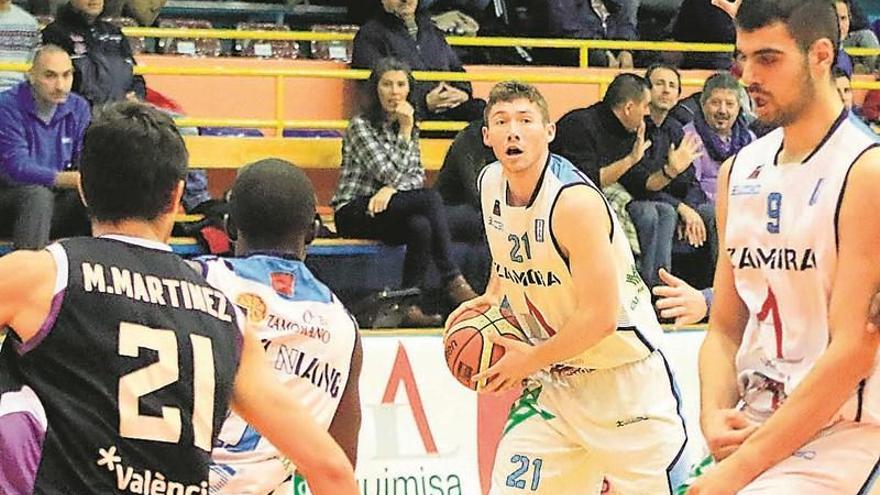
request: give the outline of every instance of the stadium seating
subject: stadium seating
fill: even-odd
[[[241,56],[263,58],[294,59],[300,58],[301,54],[299,45],[296,41],[290,40],[236,40],[235,47],[235,52]],[[290,30],[288,26],[265,23],[241,22],[236,25],[236,30],[241,30],[286,31]]]
[[[210,57],[216,57],[222,55],[222,45],[219,39],[211,38],[188,39],[166,38],[161,38],[158,42],[158,51],[165,54],[195,56]],[[210,21],[191,19],[162,19],[158,26],[162,28],[189,29],[212,29]]]

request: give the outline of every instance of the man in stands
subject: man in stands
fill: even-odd
[[[12,0],[0,0],[0,63],[25,63],[30,62],[34,50],[39,41],[40,36],[36,19],[29,13],[17,6],[12,4]],[[16,72],[0,71],[0,92],[5,91],[24,79],[23,74]]]
[[[428,15],[418,10],[418,0],[382,0],[382,9],[370,20],[362,26],[355,37],[352,57],[352,67],[368,69],[373,69],[378,61],[388,56],[405,62],[414,70],[465,72],[458,57],[446,41],[444,35],[432,22]],[[485,101],[473,98],[472,84],[466,82],[418,82],[413,89],[419,120],[456,120],[471,121],[481,119]]]
[[[99,18],[104,8],[104,0],[70,0],[70,2],[59,9],[56,20],[47,26],[42,33],[43,43],[55,44],[65,49],[72,59],[75,69],[73,87],[73,91],[83,96],[93,106],[124,99],[144,99],[146,88],[143,77],[133,75],[133,68],[135,63],[129,43],[119,28]]]
[[[38,249],[47,245],[54,225],[56,236],[87,234],[89,227],[84,208],[76,191],[79,175],[76,167],[82,144],[84,132],[90,121],[89,105],[83,98],[70,93],[73,71],[71,60],[65,51],[55,45],[44,45],[37,51],[27,79],[0,95],[0,230],[11,230],[14,249]]]

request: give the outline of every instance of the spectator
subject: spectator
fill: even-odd
[[[863,74],[869,73],[877,69],[876,56],[858,57],[854,60],[842,50],[846,47],[880,48],[880,42],[874,32],[869,28],[860,11],[857,13],[857,6],[850,0],[836,0],[835,5],[837,12],[841,38],[841,53],[844,53],[852,70],[847,74],[851,76],[853,72]],[[856,19],[858,14],[861,19]]]
[[[739,98],[740,84],[730,73],[722,72],[709,77],[706,82],[700,99],[701,111],[695,114],[695,119],[684,127],[684,133],[698,139],[702,153],[694,162],[694,170],[701,189],[712,205],[715,203],[718,171],[722,163],[755,139],[755,135],[750,130],[742,111]]]
[[[465,275],[472,286],[479,290],[483,289],[487,280],[489,257],[481,211],[480,198],[477,186],[477,179],[480,172],[487,164],[494,162],[496,158],[491,148],[485,146],[482,135],[483,119],[471,123],[456,136],[448,151],[434,184],[434,188],[442,198],[451,234],[453,240],[470,244],[473,248],[474,257],[473,269],[464,269]]]
[[[66,52],[55,45],[43,45],[36,53],[27,80],[0,95],[0,212],[4,213],[1,222],[7,230],[11,227],[14,249],[40,249],[48,243],[51,234],[56,237],[88,234],[90,225],[76,189],[79,181],[79,172],[75,171],[85,130],[91,120],[88,103],[80,97],[70,93],[73,74],[72,62]]]
[[[535,23],[534,31],[537,36],[556,38],[638,40],[637,22],[638,0],[531,0],[529,4]],[[610,52],[600,50],[590,50],[588,63],[592,66],[633,68],[633,57],[629,51],[621,51],[616,57]],[[571,58],[572,54],[559,50],[547,52],[550,59],[544,62],[554,65],[576,65],[576,59]]]
[[[352,67],[374,69],[378,61],[386,57],[394,57],[408,64],[414,70],[465,72],[457,55],[447,43],[443,34],[436,28],[427,14],[418,10],[418,0],[382,0],[383,9],[361,27],[354,39],[352,59]],[[456,120],[471,121],[481,119],[485,101],[473,98],[472,84],[465,82],[451,82],[442,81],[415,83],[412,90],[418,116],[430,120]],[[373,98],[368,93],[366,99]]]
[[[852,87],[851,82],[851,77],[838,67],[835,67],[832,72],[836,88],[846,109],[855,113]]]
[[[35,18],[27,12],[14,4],[9,0],[0,0],[0,63],[29,63],[40,38],[38,24]],[[0,71],[0,93],[24,80],[24,74],[17,72]]]
[[[730,16],[712,5],[708,0],[684,0],[681,4],[672,31],[672,37],[675,41],[688,42],[717,43],[734,43],[736,34],[733,21]],[[687,52],[682,54],[682,59],[679,65],[682,69],[729,69],[732,64],[732,59],[729,53],[708,52],[704,53]]]
[[[93,106],[128,98],[144,99],[146,87],[143,77],[133,75],[133,68],[135,64],[129,43],[119,28],[99,18],[103,10],[104,0],[72,0],[59,9],[57,18],[43,30],[42,37],[44,43],[55,44],[64,48],[73,60],[75,70],[74,75],[73,92],[83,96]]]
[[[450,236],[440,197],[435,191],[424,187],[425,174],[421,164],[411,91],[412,79],[409,66],[395,59],[383,59],[377,63],[368,82],[370,100],[364,112],[351,120],[343,140],[341,177],[331,203],[335,210],[335,220],[338,232],[345,237],[371,238],[394,244],[407,244],[402,284],[406,287],[424,287],[430,259],[434,261],[451,301],[458,304],[476,296],[452,259]],[[418,304],[408,308],[404,324],[408,326],[438,326],[442,323],[440,315],[426,315]]]
[[[650,82],[637,75],[624,73],[617,76],[610,85],[602,101],[586,109],[576,109],[563,116],[557,124],[557,137],[551,144],[551,151],[568,159],[603,189],[618,217],[635,253],[639,255],[643,278],[649,285],[657,281],[657,272],[649,273],[645,268],[664,266],[672,255],[665,252],[665,243],[654,242],[657,236],[645,231],[639,234],[626,207],[633,198],[645,199],[649,192],[660,191],[671,179],[691,165],[690,155],[696,150],[686,146],[667,148],[670,158],[669,163],[658,166],[642,163],[648,149],[656,146],[647,138],[645,117],[650,114],[651,90]],[[663,214],[654,224],[667,233],[675,228],[676,215],[674,209],[661,207],[657,210]],[[648,243],[642,246],[643,239]]]

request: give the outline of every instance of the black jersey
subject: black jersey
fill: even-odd
[[[206,495],[211,446],[225,418],[240,357],[242,335],[234,309],[227,299],[180,259],[158,243],[114,236],[70,239],[48,247],[56,261],[58,277],[50,315],[36,336],[27,342],[14,341],[16,364],[25,383],[33,389],[46,410],[47,426],[34,486],[35,493],[68,494],[157,494]]]

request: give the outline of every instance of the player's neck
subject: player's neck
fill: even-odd
[[[507,202],[510,206],[526,206],[532,198],[535,189],[538,185],[539,180],[549,157],[549,150],[547,150],[530,166],[520,170],[505,170],[505,175],[508,183]]]
[[[158,220],[154,222],[150,222],[139,220],[123,220],[116,222],[104,222],[92,221],[92,236],[97,237],[108,235],[120,235],[154,241],[167,244],[170,237],[170,230],[165,222]]]
[[[829,91],[820,90],[812,105],[808,105],[796,121],[784,127],[784,141],[777,160],[780,163],[799,163],[809,156],[825,138],[843,110],[843,105],[836,93]]]

